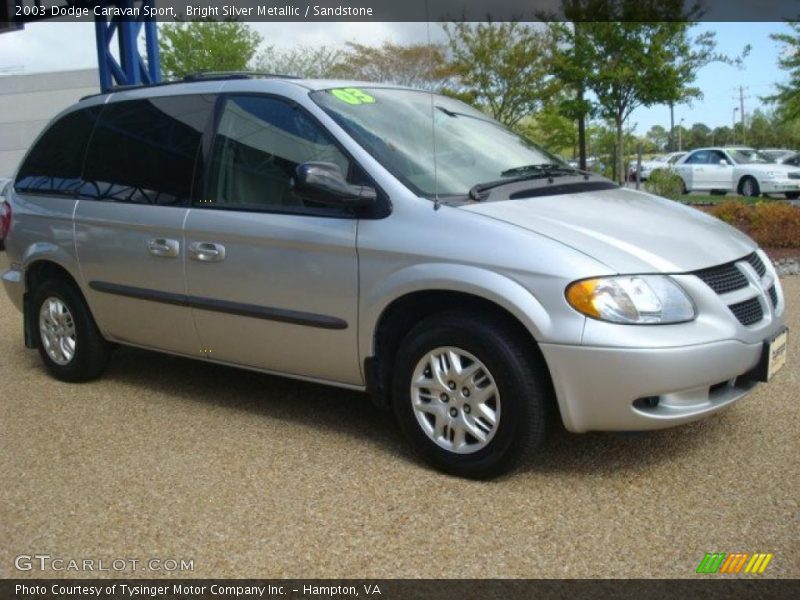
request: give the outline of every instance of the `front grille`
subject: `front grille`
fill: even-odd
[[[751,264],[760,277],[764,276],[766,272],[766,267],[763,262],[760,258],[756,253],[753,253],[745,258],[746,261]]]
[[[756,297],[728,306],[730,309],[742,325],[748,326],[758,322],[763,319],[764,316],[762,308],[758,298]]]
[[[800,179],[800,171],[793,171],[788,174],[788,178],[791,179]]]
[[[705,269],[694,273],[718,294],[723,294],[743,288],[748,286],[748,281],[742,272],[738,269],[734,263],[731,263]]]
[[[778,299],[776,287],[774,285],[768,289],[768,292],[773,308],[777,308]]]

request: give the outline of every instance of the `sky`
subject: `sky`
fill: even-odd
[[[700,121],[711,127],[730,126],[734,107],[739,105],[739,86],[745,86],[745,112],[749,114],[762,104],[760,98],[771,93],[775,83],[786,79],[786,74],[777,68],[782,45],[770,39],[770,33],[790,31],[786,24],[766,22],[736,22],[732,23],[700,23],[694,30],[695,35],[710,30],[716,32],[719,52],[733,56],[739,55],[748,42],[752,49],[742,68],[713,63],[700,71],[696,85],[703,90],[704,97],[688,105],[677,106],[675,110],[676,126],[682,120],[686,128]],[[0,73],[27,73],[92,68],[97,65],[93,23],[65,23],[41,22],[26,25],[24,31],[0,34]],[[250,23],[264,38],[263,44],[285,49],[295,44],[336,46],[351,41],[367,44],[379,44],[386,40],[403,43],[433,41],[443,41],[446,37],[437,23]],[[664,106],[636,109],[627,123],[642,135],[654,124],[669,128],[669,108]]]

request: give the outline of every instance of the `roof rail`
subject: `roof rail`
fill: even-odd
[[[238,79],[269,78],[292,79],[299,79],[298,77],[290,75],[279,74],[256,71],[222,71],[220,72],[201,72],[189,74],[183,77],[182,81],[186,82],[215,80]]]
[[[79,99],[82,101],[94,97],[116,92],[138,89],[142,89],[195,82],[232,80],[241,79],[268,78],[283,79],[300,79],[295,76],[268,73],[253,71],[232,71],[230,72],[201,72],[189,74],[180,79],[175,79],[153,83],[147,83],[135,85],[121,85],[115,86],[106,91],[88,95]]]

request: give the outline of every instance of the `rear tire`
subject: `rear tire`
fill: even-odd
[[[548,372],[537,350],[513,324],[502,318],[485,319],[464,311],[453,311],[428,317],[412,329],[402,342],[397,354],[393,375],[392,396],[394,411],[401,428],[415,451],[427,462],[441,471],[468,478],[488,478],[504,473],[530,458],[545,440],[552,408],[552,389]]]
[[[91,380],[101,375],[108,365],[111,346],[101,335],[80,291],[70,282],[64,279],[49,279],[40,284],[34,291],[31,304],[31,318],[34,325],[37,346],[41,357],[48,371],[57,379],[69,382],[79,382]]]

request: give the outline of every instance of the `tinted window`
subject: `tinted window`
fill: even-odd
[[[685,164],[706,164],[708,160],[709,155],[709,151],[699,151],[691,154],[685,162]]]
[[[708,160],[709,164],[713,164],[718,165],[720,161],[724,160],[729,163],[731,162],[726,155],[722,152],[718,151],[710,151]]]
[[[261,96],[228,97],[222,114],[212,148],[211,167],[202,204],[207,206],[257,210],[278,210],[327,213],[338,210],[320,206],[298,197],[291,189],[291,181],[297,164],[310,161],[322,161],[337,164],[346,176],[350,170],[349,161],[325,131],[300,109],[280,100]]]
[[[20,192],[51,194],[73,196],[80,186],[80,179],[85,150],[100,109],[98,106],[69,113],[57,121],[42,135],[21,166],[14,187]]]
[[[162,205],[180,205],[188,202],[191,196],[196,159],[200,148],[202,135],[213,108],[214,96],[177,96],[113,103],[106,106],[100,117],[87,154],[84,176],[85,182],[80,191],[80,197],[107,201]]]

